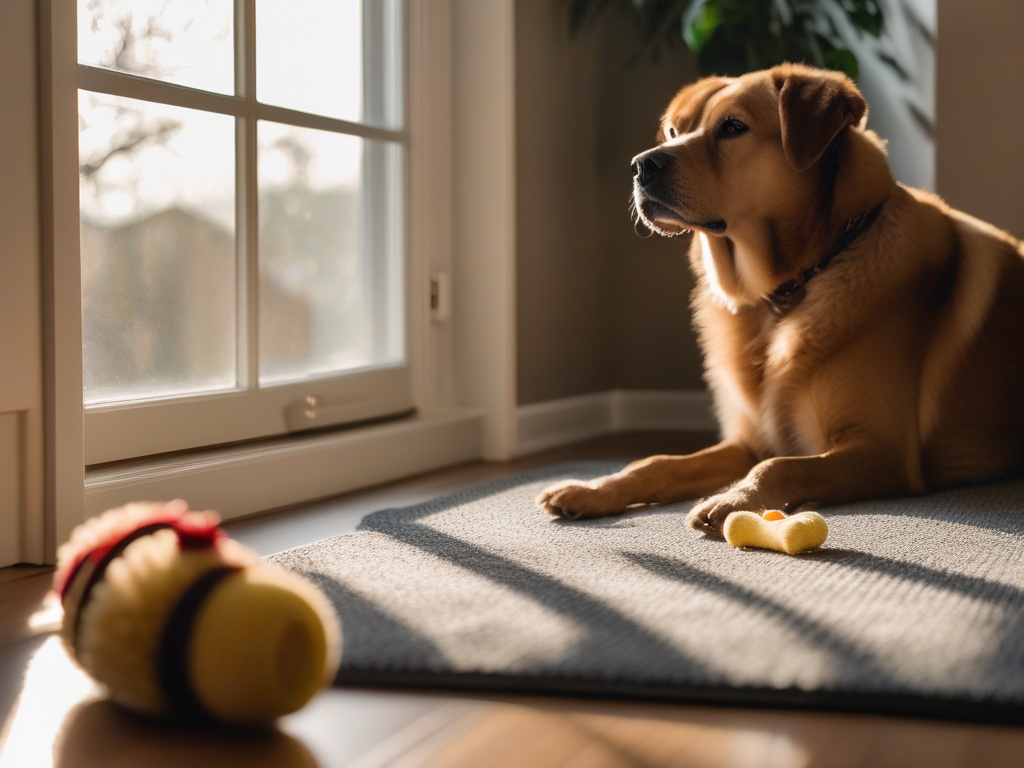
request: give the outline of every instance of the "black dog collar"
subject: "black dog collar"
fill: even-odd
[[[767,303],[773,314],[780,317],[786,315],[802,301],[805,295],[807,283],[826,269],[835,257],[847,248],[876,221],[885,203],[884,201],[870,210],[862,213],[849,220],[842,235],[819,262],[814,266],[803,270],[798,277],[780,284],[766,299]]]

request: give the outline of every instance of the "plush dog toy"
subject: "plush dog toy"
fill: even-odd
[[[749,547],[769,549],[793,555],[820,547],[827,537],[828,529],[825,519],[817,512],[809,511],[788,515],[778,510],[769,510],[761,515],[754,512],[742,511],[735,512],[727,517],[723,530],[726,541],[734,547]]]
[[[166,503],[138,503],[111,510],[78,526],[59,551],[54,587],[65,609],[61,636],[72,657],[108,690],[111,700],[139,712],[242,725],[264,724],[300,708],[332,678],[339,662],[341,633],[332,607],[318,590],[297,575],[265,565],[256,554],[226,536],[214,513],[190,511],[183,500]]]

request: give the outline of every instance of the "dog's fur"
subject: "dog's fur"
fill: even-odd
[[[888,167],[884,143],[865,126],[868,106],[847,77],[798,65],[786,65],[734,79],[706,78],[680,91],[662,117],[659,146],[634,158],[634,205],[643,224],[665,236],[693,231],[689,262],[697,280],[691,301],[723,438],[718,445],[688,456],[652,456],[598,481],[561,483],[542,492],[537,503],[551,514],[572,518],[610,515],[637,504],[666,503],[703,497],[690,514],[691,525],[717,536],[730,512],[838,503],[863,498],[897,496],[1018,475],[1024,470],[1024,250],[1014,237],[945,205],[938,197],[897,184]],[[838,249],[819,273],[808,272]]]

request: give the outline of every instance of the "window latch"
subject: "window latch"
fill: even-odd
[[[308,394],[289,403],[285,410],[286,429],[290,432],[296,432],[358,420],[365,405],[362,401],[356,400],[335,403],[327,402],[322,396],[315,394]]]

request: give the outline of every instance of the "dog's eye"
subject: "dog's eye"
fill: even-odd
[[[744,123],[734,118],[726,118],[720,125],[717,134],[719,138],[734,138],[747,132],[748,128]]]

